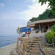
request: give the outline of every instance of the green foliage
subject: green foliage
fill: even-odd
[[[34,17],[31,19],[29,20],[32,21],[32,22],[37,20],[38,19]]]
[[[45,19],[50,18],[54,18],[55,16],[52,12],[51,10],[47,9],[43,14],[39,15],[38,19],[39,18],[47,18]]]
[[[20,29],[20,28],[18,26],[17,31],[18,34]]]
[[[55,43],[55,25],[53,25],[52,27],[52,31],[51,29],[48,33],[47,32],[45,36],[47,40],[47,43]]]
[[[39,0],[39,3],[40,1],[42,6],[45,2],[46,5],[46,2],[49,2],[49,5],[47,6],[50,6],[53,13],[54,15],[55,13],[55,0]]]
[[[47,43],[52,43],[54,40],[53,41],[54,33],[53,31],[48,31],[50,32],[46,33],[46,36],[45,34],[47,41]]]
[[[47,9],[44,13],[43,11],[43,14],[39,15],[38,19],[39,18],[47,18],[50,13],[50,10]]]
[[[54,26],[53,24],[52,29],[55,33],[55,25]]]

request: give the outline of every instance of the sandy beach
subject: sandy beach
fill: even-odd
[[[0,55],[10,55],[10,52],[14,49],[16,48],[16,43],[13,44],[0,48]]]

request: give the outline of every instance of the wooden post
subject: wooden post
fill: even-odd
[[[28,39],[29,37],[29,31],[28,33]]]
[[[40,24],[39,25],[39,29],[41,29]]]
[[[21,33],[21,38],[22,36],[22,31]]]

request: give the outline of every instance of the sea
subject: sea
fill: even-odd
[[[17,42],[17,40],[18,36],[0,36],[0,48],[6,46]]]

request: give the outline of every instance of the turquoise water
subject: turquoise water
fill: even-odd
[[[0,36],[0,48],[6,46],[17,42],[17,38],[19,37],[16,36]]]

